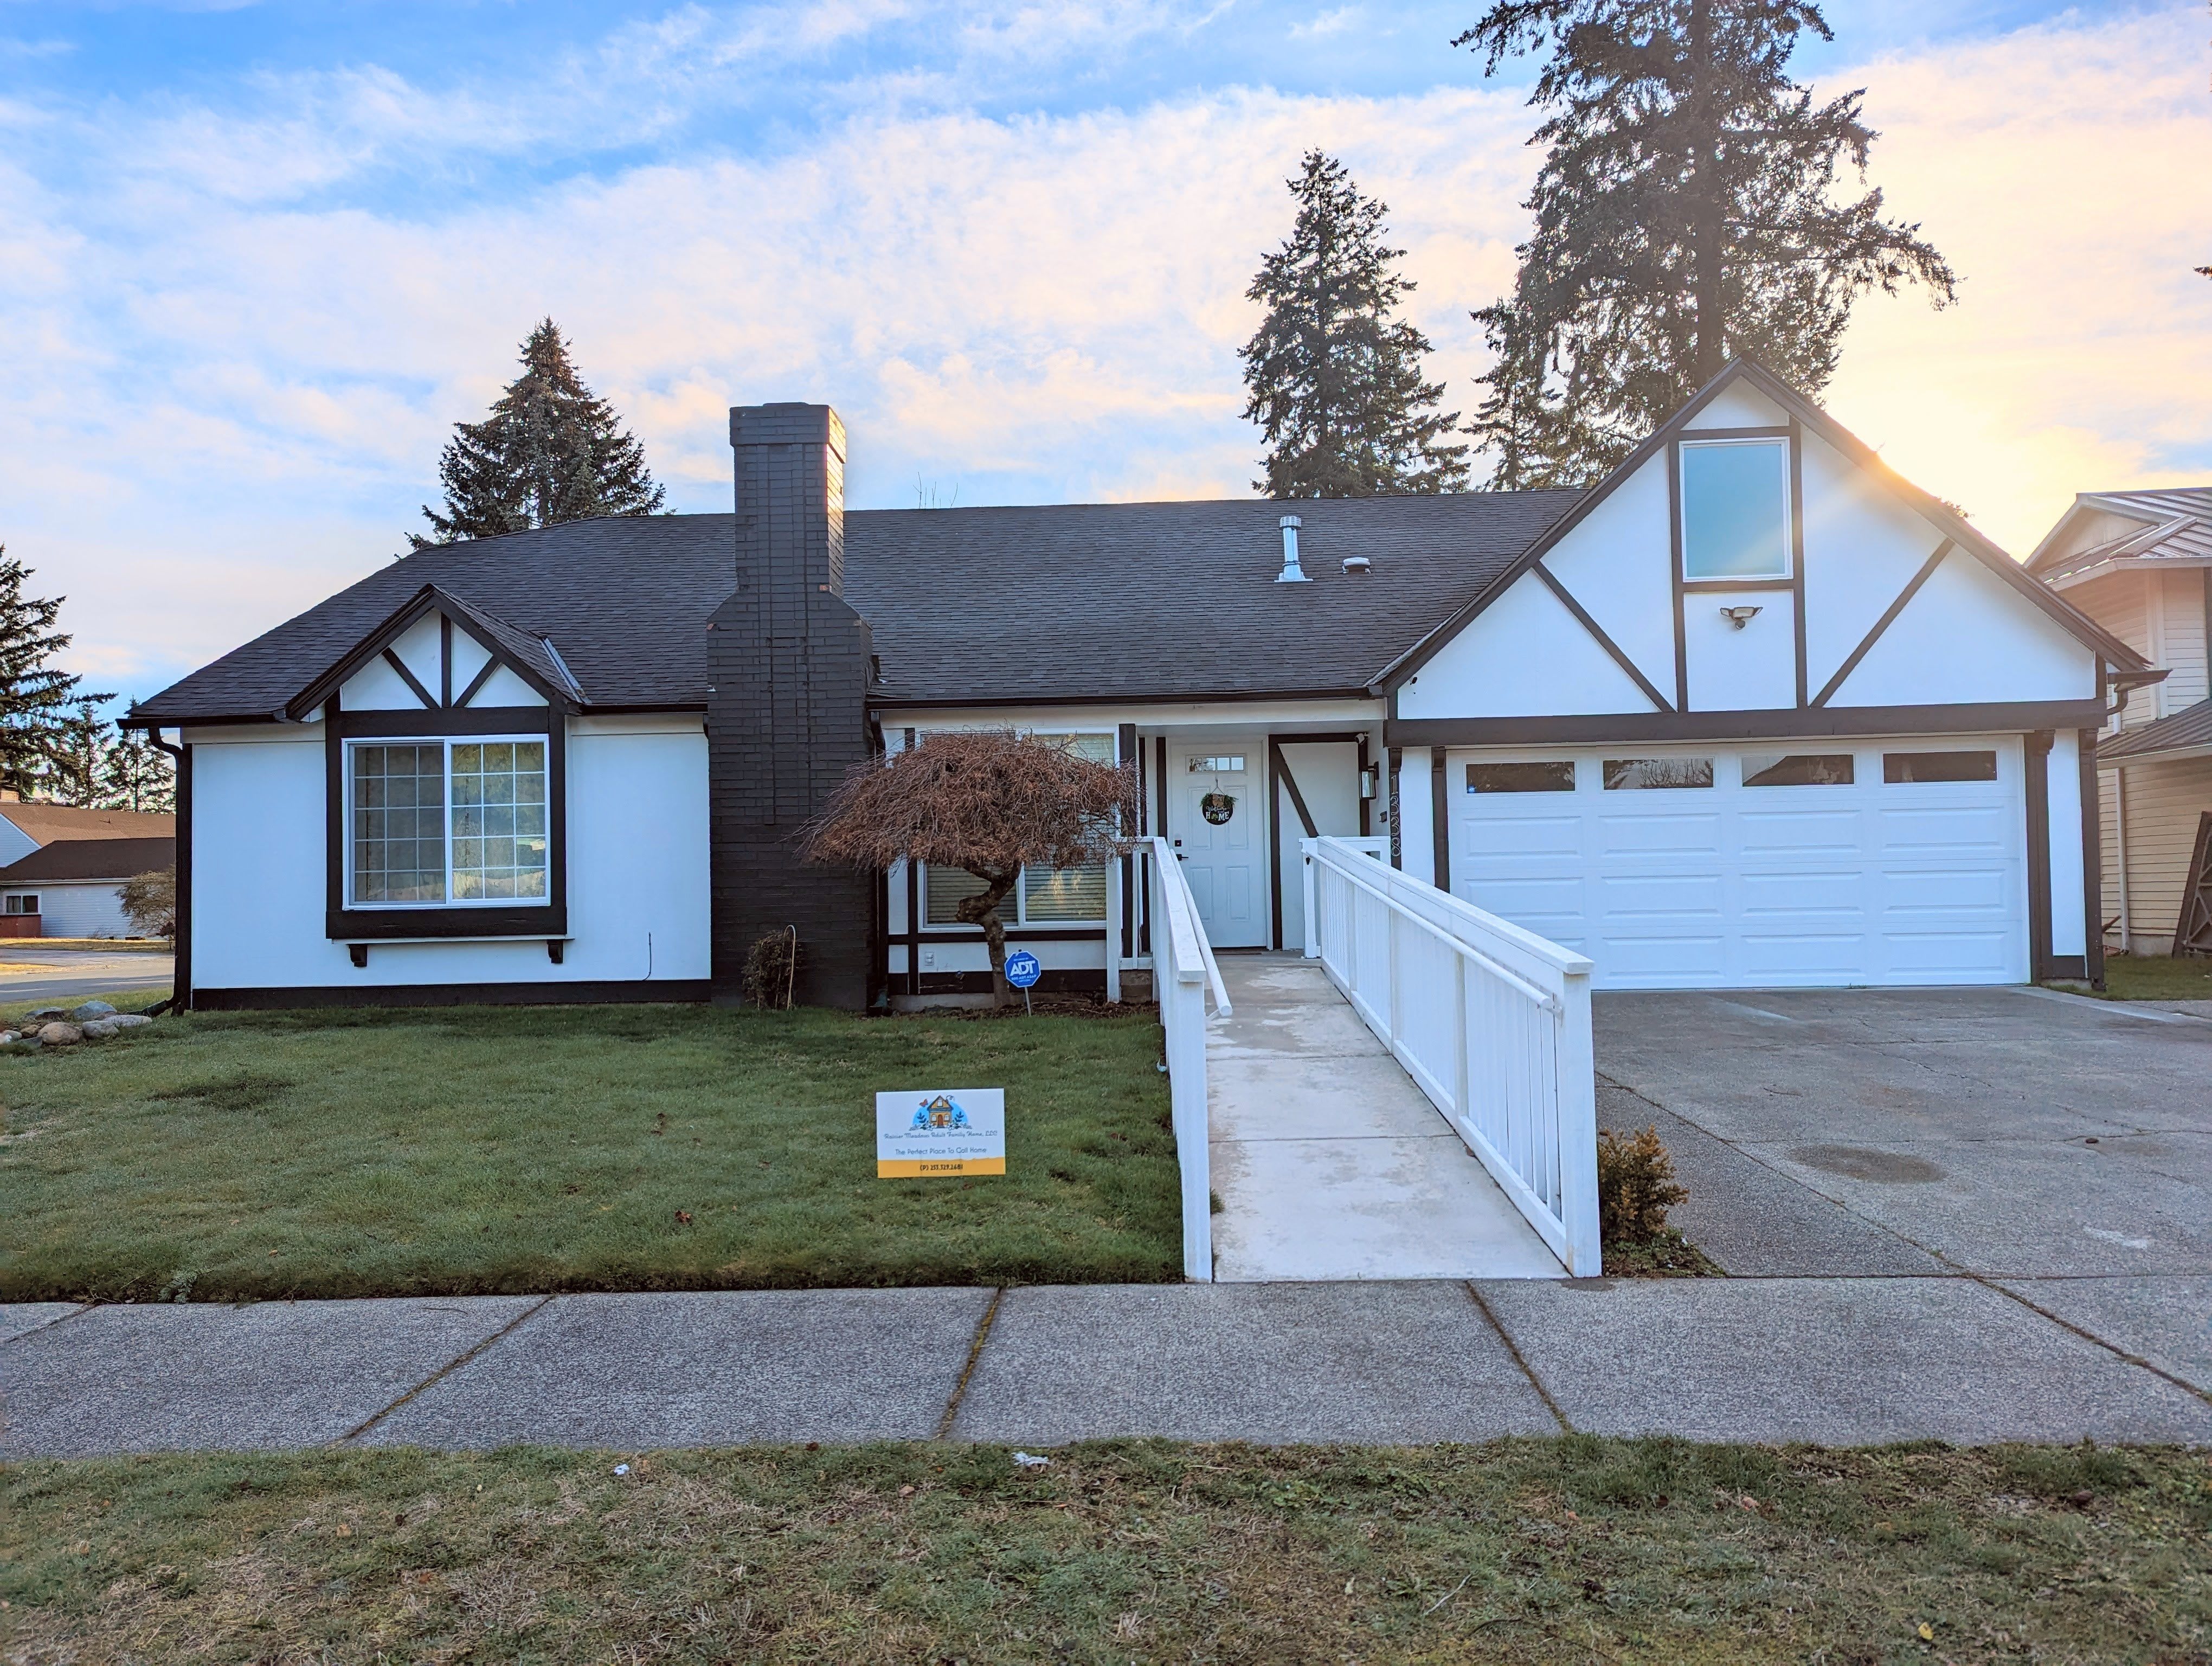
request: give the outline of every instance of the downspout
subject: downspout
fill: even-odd
[[[154,745],[176,759],[176,859],[177,891],[173,947],[174,968],[170,1011],[191,1009],[191,760],[190,746],[183,743],[180,727],[179,744],[173,745],[163,739],[158,727],[147,731]]]

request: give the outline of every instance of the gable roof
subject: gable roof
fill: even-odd
[[[1609,496],[1666,447],[1723,391],[1737,381],[1746,382],[1861,468],[1873,475],[1959,548],[1971,554],[2108,663],[2124,672],[2148,669],[2141,655],[2051,590],[1942,502],[1896,474],[1881,457],[1807,398],[1751,359],[1739,357],[1729,363],[1530,545],[1516,561],[1500,571],[1480,592],[1387,668],[1377,682],[1395,691]]]
[[[2103,569],[2117,569],[2138,562],[2190,567],[2212,566],[2212,486],[2078,494],[2073,504],[2028,557],[2027,569],[2052,585],[2079,582]],[[2101,511],[2138,522],[2135,529],[2067,554],[2057,553],[2068,528],[2082,514]]]
[[[173,866],[176,841],[172,837],[81,838],[58,840],[0,869],[0,885],[13,886],[31,883],[56,883],[73,881],[123,881],[142,873]]]
[[[2212,750],[2212,698],[2150,722],[2123,730],[2116,735],[2100,736],[2095,754],[2099,764],[2178,752]]]
[[[58,841],[174,836],[174,817],[172,813],[83,807],[46,803],[0,800],[0,816],[41,846]]]
[[[418,620],[439,611],[476,638],[494,660],[507,664],[544,698],[581,703],[581,690],[547,637],[534,636],[437,584],[428,583],[288,702],[283,714],[296,721],[303,719],[370,660],[379,655]]]
[[[945,704],[1363,695],[1382,667],[1512,560],[1576,500],[1572,490],[1310,501],[1262,500],[851,512],[845,516],[845,598],[869,623],[882,670],[877,703]],[[580,710],[702,709],[707,701],[705,624],[735,586],[735,517],[705,514],[594,520],[424,550],[396,562],[143,702],[129,721],[140,727],[258,721],[306,712],[301,698],[422,607],[449,605],[556,686],[564,668]],[[1279,517],[1299,514],[1305,585],[1280,585]],[[1345,575],[1340,559],[1358,553],[1373,563],[1365,575]]]

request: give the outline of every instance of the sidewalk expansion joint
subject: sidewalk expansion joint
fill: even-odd
[[[2060,1329],[2101,1347],[2124,1361],[2145,1371],[2207,1403],[2212,1403],[2212,1392],[2157,1365],[2146,1358],[2127,1351],[2099,1335],[2058,1315],[1993,1279],[1964,1268],[1960,1275],[2014,1301]]]
[[[555,1298],[550,1294],[538,1298],[508,1322],[446,1364],[355,1427],[327,1444],[328,1449],[343,1446],[359,1439],[386,1419],[508,1335]]]
[[[994,1288],[974,1335],[966,1360],[932,1438],[940,1440],[949,1438],[970,1379],[988,1340],[1006,1289],[1002,1286]]]
[[[99,1304],[88,1303],[76,1305],[69,1311],[44,1321],[17,1332],[4,1339],[4,1343],[11,1344],[53,1328],[90,1310]]]
[[[1556,1420],[1562,1432],[1571,1434],[1577,1432],[1566,1414],[1529,1365],[1511,1336],[1492,1312],[1473,1280],[1463,1280],[1463,1286],[1474,1304],[1506,1348],[1510,1357]]]

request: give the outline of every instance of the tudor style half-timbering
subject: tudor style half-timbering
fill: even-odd
[[[952,727],[1013,726],[1139,769],[1141,831],[1170,839],[1217,947],[1298,947],[1304,938],[1301,837],[1365,836],[1401,866],[1588,954],[1612,987],[2006,981],[2095,969],[2100,939],[2094,745],[2115,690],[2158,674],[1788,388],[1738,363],[1595,489],[1279,503],[1254,501],[846,513],[844,429],[826,405],[774,404],[732,411],[736,513],[582,522],[415,553],[157,696],[133,721],[179,733],[186,928],[179,978],[200,1003],[732,997],[750,943],[787,929],[806,945],[805,1000],[850,1006],[976,994],[989,987],[981,932],[953,918],[968,876],[903,867],[875,881],[803,861],[800,833],[846,770]],[[1150,961],[1143,888],[1127,865],[1022,876],[1007,934],[1044,962],[1046,988],[1113,988]]]

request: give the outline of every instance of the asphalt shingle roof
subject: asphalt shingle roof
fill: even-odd
[[[2212,700],[2206,700],[2148,724],[2124,729],[2118,736],[2100,737],[2096,751],[2100,763],[2122,759],[2212,746]]]
[[[125,880],[140,873],[168,868],[174,865],[175,841],[173,837],[124,837],[120,838],[72,838],[56,841],[0,869],[0,885],[9,885],[79,880]]]
[[[872,624],[885,700],[942,702],[1330,694],[1358,690],[1505,567],[1582,496],[1576,490],[1301,502],[1265,500],[852,513],[846,514],[846,598]],[[704,708],[706,622],[734,586],[734,517],[712,514],[597,520],[427,550],[401,559],[179,682],[139,707],[139,719],[170,724],[270,717],[428,583],[532,640],[549,637],[592,708]],[[1278,585],[1279,515],[1298,513],[1306,585]],[[1347,576],[1340,562],[1355,553],[1371,560],[1370,573]]]

